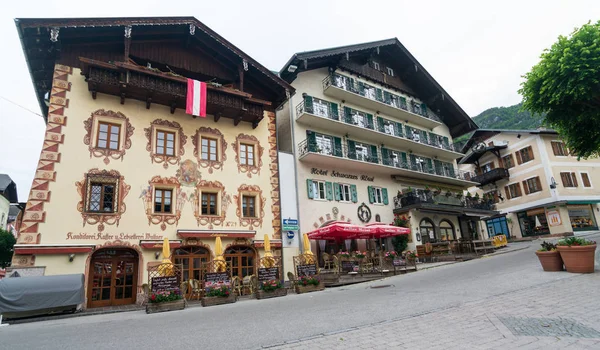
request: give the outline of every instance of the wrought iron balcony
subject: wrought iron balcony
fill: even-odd
[[[444,192],[438,193],[434,191],[418,190],[402,194],[399,192],[397,196],[394,197],[394,204],[396,209],[404,208],[422,204],[440,205],[491,211],[496,210],[496,207],[493,200],[467,197],[458,197],[454,194],[448,195]]]
[[[480,175],[477,175],[471,178],[472,181],[477,182],[482,186],[504,179],[508,179],[510,177],[509,170],[504,168],[496,168],[491,170]]]

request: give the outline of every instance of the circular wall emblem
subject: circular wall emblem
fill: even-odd
[[[333,207],[332,209],[332,213],[335,215],[337,215],[339,213],[339,209],[337,207]]]
[[[371,211],[368,206],[364,203],[363,203],[358,207],[357,214],[360,221],[366,223],[370,221],[371,217]]]

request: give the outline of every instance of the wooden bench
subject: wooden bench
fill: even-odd
[[[476,240],[472,241],[475,253],[478,254],[481,250],[485,255],[485,253],[494,251],[494,245],[492,240]]]

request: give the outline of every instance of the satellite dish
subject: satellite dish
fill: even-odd
[[[484,142],[479,142],[481,143],[478,143],[473,146],[472,147],[473,152],[477,153],[481,153],[484,152],[487,146],[486,145]]]

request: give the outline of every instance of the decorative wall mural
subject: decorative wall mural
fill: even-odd
[[[176,177],[166,177],[154,176],[149,182],[148,188],[144,189],[140,195],[144,203],[145,212],[148,219],[148,225],[154,224],[159,225],[162,231],[166,230],[167,225],[177,225],[181,215],[181,211],[188,198],[187,194],[181,190],[181,185],[179,181]],[[162,189],[172,190],[171,201],[171,213],[165,213],[155,212],[154,203],[154,192],[155,188]]]
[[[235,142],[231,144],[236,154],[235,158],[238,168],[238,172],[242,173],[246,173],[249,178],[251,178],[252,174],[259,174],[262,166],[262,156],[264,150],[256,136],[244,134],[239,134],[236,138]],[[245,146],[252,146],[252,160],[250,161],[249,151],[240,150],[240,148]]]
[[[266,202],[266,198],[262,196],[262,191],[259,186],[255,185],[250,185],[242,184],[238,189],[238,195],[234,195],[234,200],[237,206],[236,213],[239,219],[240,225],[243,227],[249,227],[250,230],[252,230],[256,227],[262,227],[263,220],[264,216],[264,209]],[[256,217],[244,217],[242,214],[242,198],[244,195],[255,196],[255,211]]]
[[[174,165],[179,164],[181,158],[185,152],[185,145],[187,141],[187,137],[184,133],[182,128],[179,123],[161,119],[157,119],[152,122],[150,127],[144,129],[146,137],[148,141],[146,149],[150,154],[151,159],[153,163],[162,163],[164,168],[167,169],[169,164]],[[157,154],[156,144],[156,131],[158,130],[170,132],[175,132],[174,149],[174,155],[162,154]]]
[[[226,192],[223,184],[217,181],[209,181],[203,180],[198,183],[196,191],[191,195],[193,196],[190,200],[194,208],[194,212],[198,225],[208,225],[208,229],[213,229],[213,225],[223,226],[229,206],[232,204],[232,200],[231,195]],[[202,201],[201,194],[203,190],[212,193],[217,193],[218,200],[217,204],[219,208],[217,215],[203,215],[201,205]]]
[[[133,134],[135,128],[130,123],[128,118],[120,112],[116,112],[109,110],[99,109],[91,114],[91,117],[84,121],[84,127],[86,131],[84,138],[84,144],[87,145],[90,152],[90,158],[95,157],[101,158],[104,157],[104,162],[107,166],[110,162],[110,158],[117,160],[119,159],[123,160],[126,150],[131,148],[131,137]],[[118,148],[116,149],[104,148],[97,147],[96,137],[98,136],[98,121],[100,120],[115,124],[119,126],[119,135]]]
[[[208,127],[200,127],[192,137],[192,142],[194,146],[194,155],[196,158],[200,167],[208,169],[208,173],[212,174],[214,169],[218,170],[219,169],[223,170],[223,165],[227,158],[226,155],[227,143],[223,135],[219,130]],[[202,136],[215,140],[217,144],[217,155],[216,160],[203,159],[202,154]]]
[[[273,229],[273,239],[281,239],[281,217],[279,179],[277,137],[276,116],[274,112],[268,111],[270,112],[266,112],[268,119],[268,124],[267,126],[269,134],[268,142],[269,146],[269,156],[270,162],[269,166],[271,190],[270,189],[271,203],[271,210],[273,217],[272,223]]]
[[[181,163],[180,168],[176,171],[176,176],[182,186],[195,187],[197,183],[201,180],[201,173],[198,168],[197,164],[190,159],[187,159]]]
[[[96,168],[90,170],[84,175],[84,179],[75,183],[78,192],[81,199],[77,206],[78,211],[82,214],[84,228],[86,223],[92,225],[98,224],[97,228],[99,232],[103,231],[106,225],[114,225],[118,226],[122,214],[126,212],[125,198],[129,192],[131,186],[126,184],[123,177],[117,170],[100,170]],[[92,188],[92,183],[103,184],[110,184],[114,185],[111,193],[113,204],[108,212],[106,207],[96,207],[96,198],[104,197],[101,199],[106,202],[105,193],[95,193]]]

